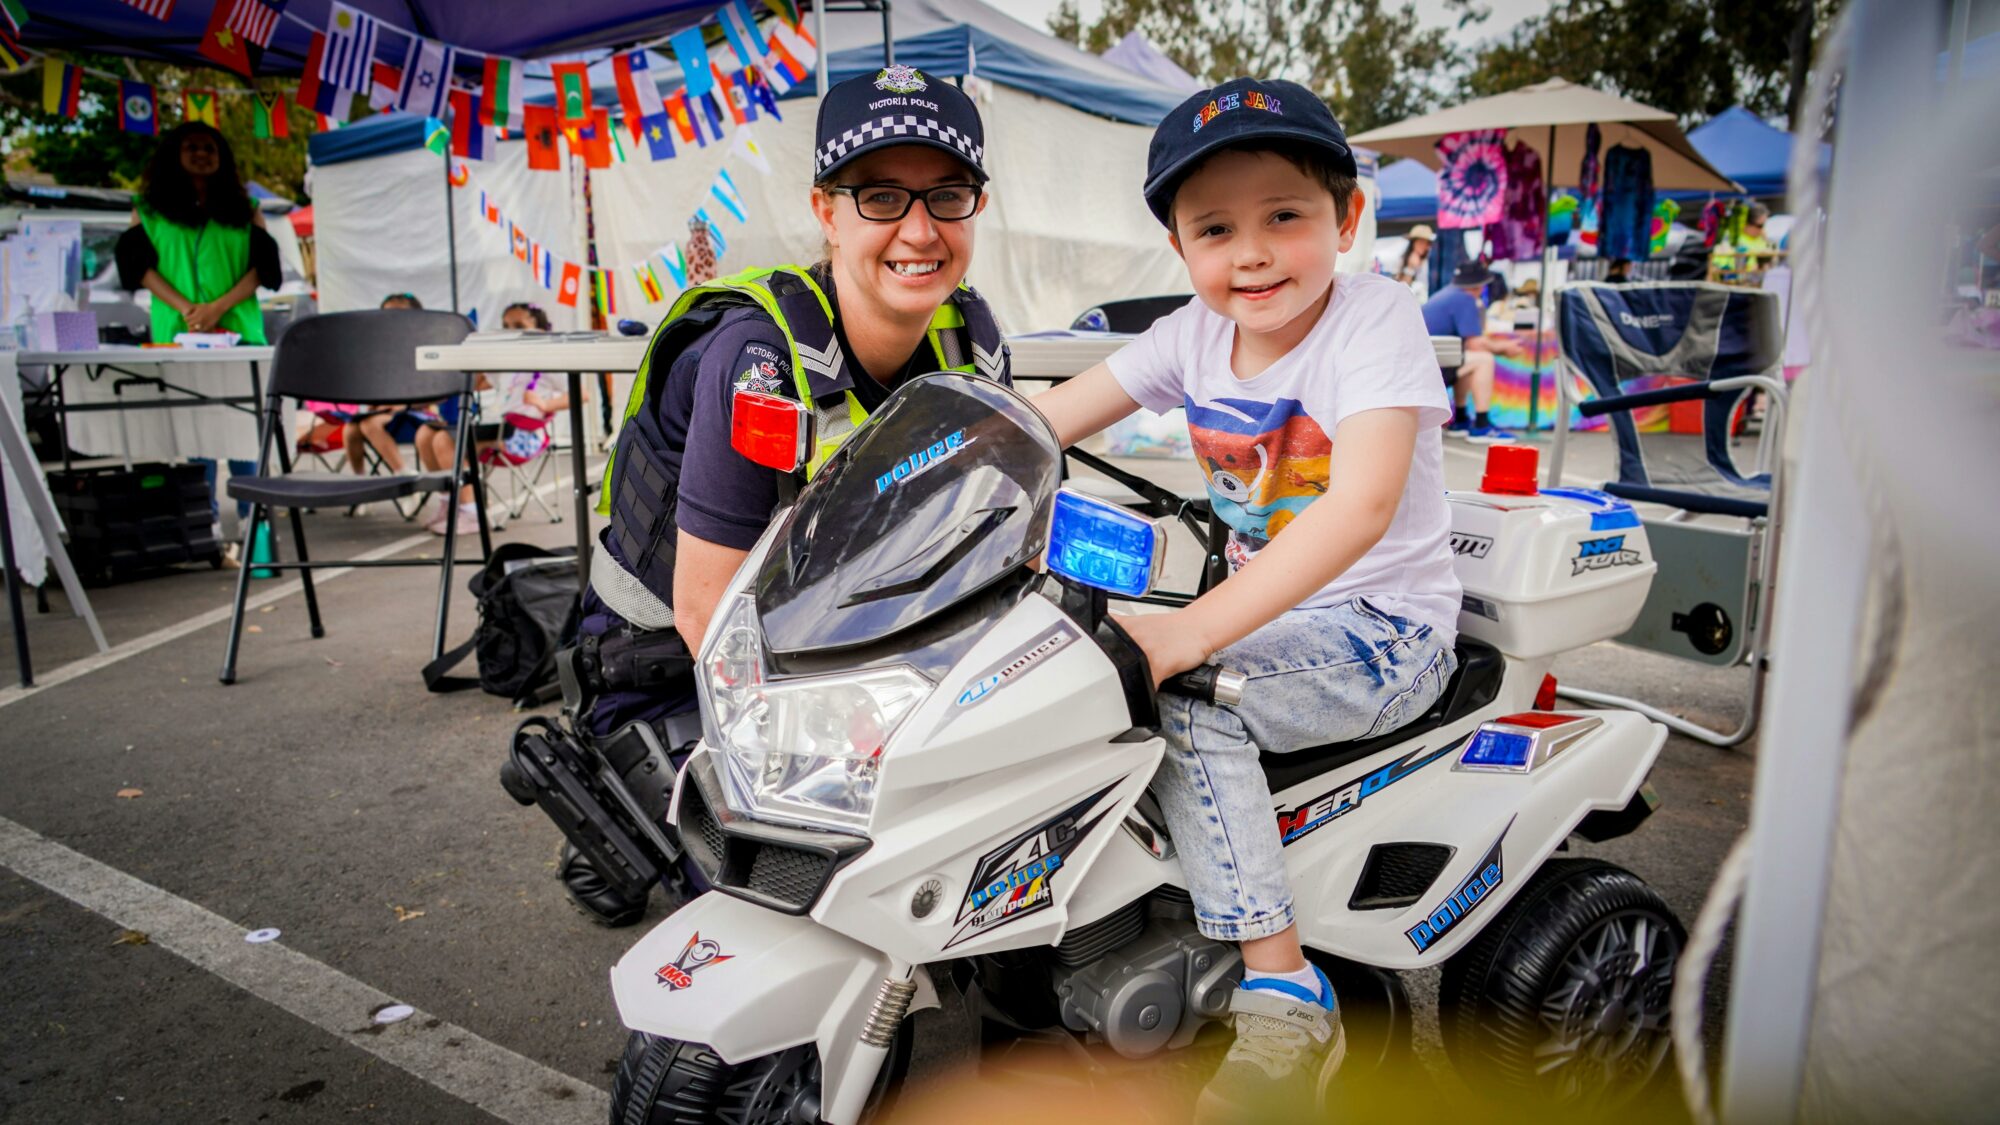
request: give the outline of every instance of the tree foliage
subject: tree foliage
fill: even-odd
[[[1795,126],[1813,50],[1834,19],[1840,0],[1559,0],[1547,14],[1525,20],[1502,39],[1478,51],[1463,84],[1468,96],[1492,95],[1555,76],[1607,90],[1676,114],[1685,124],[1705,119],[1739,103],[1761,116],[1785,115]]]
[[[1229,5],[1195,5],[1176,0],[1106,0],[1101,17],[1087,24],[1080,17],[1074,0],[1066,0],[1050,19],[1050,33],[1098,54],[1132,31],[1141,31],[1162,53],[1207,85],[1243,75],[1297,80],[1323,97],[1349,132],[1359,132],[1434,108],[1451,89],[1449,78],[1462,61],[1443,27],[1424,27],[1411,2],[1393,6],[1381,0],[1241,0]],[[1463,21],[1484,17],[1468,0],[1446,0]]]
[[[113,56],[80,52],[63,60],[100,73],[85,75],[79,116],[70,120],[45,113],[42,107],[42,74],[39,67],[0,78],[0,142],[6,146],[8,169],[39,171],[66,185],[136,189],[158,137],[129,134],[119,128],[118,86],[99,74],[112,73],[155,85],[161,133],[180,120],[179,88],[245,89],[251,84],[233,75]],[[232,147],[243,180],[258,182],[280,195],[303,200],[307,137],[312,125],[312,115],[289,104],[291,79],[258,79],[258,88],[288,91],[290,139],[255,138],[256,98],[244,93],[218,96],[220,128]]]

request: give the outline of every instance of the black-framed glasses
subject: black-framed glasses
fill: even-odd
[[[865,219],[878,222],[895,222],[904,219],[918,197],[922,199],[930,216],[937,221],[957,222],[970,218],[976,211],[982,188],[973,184],[944,184],[919,192],[890,184],[859,184],[838,186],[828,189],[831,194],[847,194],[854,198],[858,214]]]

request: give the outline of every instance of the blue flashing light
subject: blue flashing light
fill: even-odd
[[[1121,596],[1137,598],[1152,590],[1164,552],[1164,536],[1157,525],[1118,506],[1068,489],[1061,489],[1056,496],[1046,555],[1047,568],[1059,575]]]
[[[1483,728],[1476,732],[1460,756],[1458,764],[1462,766],[1517,770],[1527,768],[1534,750],[1535,740],[1532,734]]]
[[[1591,506],[1591,531],[1600,531],[1639,527],[1641,522],[1631,504],[1600,490],[1564,487],[1540,489],[1542,495],[1558,497]]]

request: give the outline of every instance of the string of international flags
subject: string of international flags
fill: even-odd
[[[614,278],[618,273],[629,272],[646,304],[658,304],[668,297],[660,272],[679,290],[688,287],[690,255],[677,240],[671,240],[635,264],[589,266],[555,256],[533,233],[508,217],[499,200],[482,188],[475,188],[470,167],[460,162],[451,170],[454,187],[477,191],[479,217],[508,236],[511,254],[527,266],[539,287],[556,293],[559,305],[577,307],[586,278],[599,313],[608,323],[618,315]],[[689,219],[689,230],[705,233],[716,260],[726,252],[727,242],[711,206],[741,225],[750,221],[742,192],[727,167],[719,168]],[[772,169],[747,124],[736,130],[728,153],[766,176]]]
[[[523,96],[524,60],[463,49],[419,35],[335,0],[323,30],[314,28],[299,85],[288,91],[179,87],[183,120],[219,124],[218,96],[243,93],[256,98],[254,129],[258,137],[289,136],[288,93],[322,131],[347,123],[357,94],[376,110],[393,109],[451,121],[451,146],[462,158],[483,159],[488,136],[525,136],[534,170],[557,170],[555,137],[564,136],[590,167],[625,158],[623,143],[609,127],[609,107],[594,106],[588,61],[548,63],[556,95],[554,106],[527,106]],[[817,46],[791,0],[761,0],[777,16],[765,34],[747,0],[732,0],[718,10],[715,21],[737,66],[727,67],[709,57],[705,21],[665,39],[683,72],[684,84],[664,96],[653,76],[652,56],[644,46],[612,55],[610,62],[625,128],[653,161],[674,157],[676,140],[701,146],[724,139],[725,125],[747,125],[762,111],[778,117],[777,99],[806,79],[817,60]],[[287,0],[216,0],[198,51],[217,65],[252,78],[281,18],[311,27],[284,9]],[[159,91],[155,86],[44,56],[43,110],[73,118],[80,110],[85,74],[117,84],[121,128],[148,136],[158,131]],[[23,0],[0,0],[0,67],[15,71],[33,54],[18,43],[20,28],[30,20]],[[164,21],[177,0],[123,0],[136,9]],[[387,36],[404,40],[399,62],[378,57]],[[477,85],[456,74],[474,59],[483,61]]]

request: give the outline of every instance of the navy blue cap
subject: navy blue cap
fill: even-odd
[[[1305,87],[1289,81],[1238,78],[1194,94],[1168,114],[1155,131],[1149,147],[1144,198],[1157,219],[1170,227],[1169,206],[1181,179],[1203,158],[1221,148],[1257,140],[1287,141],[1321,149],[1331,157],[1336,168],[1351,176],[1359,172],[1342,127],[1322,100]]]
[[[893,65],[873,75],[857,76],[832,86],[818,108],[813,177],[816,183],[863,153],[891,145],[923,144],[951,153],[967,164],[981,183],[985,183],[983,126],[974,103],[959,87],[909,66]]]

